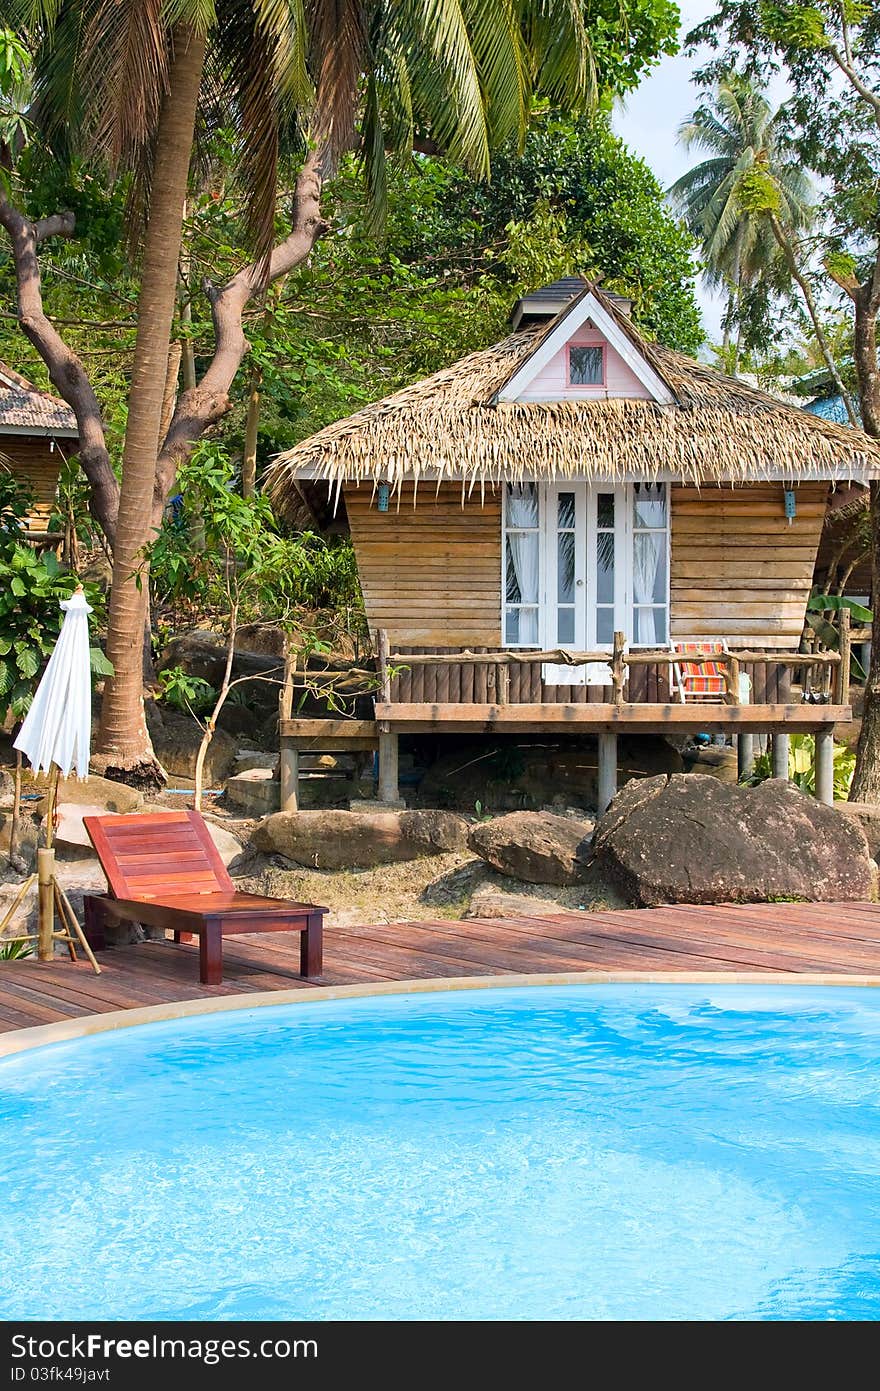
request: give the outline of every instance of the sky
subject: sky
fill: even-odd
[[[632,151],[645,159],[664,188],[668,188],[686,169],[691,162],[698,163],[701,157],[697,151],[687,156],[676,139],[678,126],[696,105],[697,89],[690,83],[691,76],[700,59],[678,55],[663,59],[648,75],[637,90],[629,95],[625,104],[614,111],[613,126]],[[707,332],[712,339],[720,338],[720,321],[723,305],[721,298],[711,294],[698,283],[697,292]],[[677,0],[682,17],[681,37],[714,10],[711,0]]]
[[[632,151],[646,160],[665,190],[692,164],[698,163],[704,156],[694,149],[689,156],[677,142],[677,128],[698,102],[698,89],[691,84],[692,73],[701,63],[700,56],[687,57],[680,53],[676,56],[664,58],[647,75],[638,89],[616,108],[613,115],[613,127]],[[707,333],[712,340],[720,340],[723,298],[708,291],[697,281],[697,296]],[[682,19],[680,39],[715,10],[712,0],[677,0]],[[769,83],[769,99],[774,106],[781,104],[787,96],[786,80],[779,75]]]

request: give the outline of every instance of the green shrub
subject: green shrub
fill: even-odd
[[[789,735],[789,780],[801,790],[811,795],[815,794],[816,773],[815,766],[815,740],[813,735]],[[834,748],[834,800],[847,800],[855,768],[856,758],[855,752],[847,746],[836,744]],[[742,779],[744,785],[755,786],[772,776],[772,765],[770,752],[757,755],[752,771]]]
[[[40,553],[21,540],[22,522],[28,507],[28,494],[11,474],[0,470],[0,720],[23,717],[29,707],[45,662],[57,640],[64,616],[59,602],[70,597],[77,582],[76,577],[61,566],[52,551]],[[112,668],[97,646],[90,650],[93,672],[98,675],[110,675]],[[86,585],[86,595],[94,610],[102,610],[103,598],[97,586]]]
[[[158,678],[161,690],[161,698],[172,707],[188,713],[199,714],[205,712],[213,706],[217,696],[217,690],[206,680],[190,674],[180,665],[163,669]]]

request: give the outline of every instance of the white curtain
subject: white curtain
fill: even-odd
[[[660,532],[641,532],[634,537],[634,571],[633,576],[635,615],[635,630],[633,640],[638,645],[654,646],[658,643],[657,622],[658,610],[639,606],[657,603],[656,587],[665,545],[665,534]]]
[[[539,533],[535,530],[530,532],[508,532],[507,542],[520,594],[520,602],[524,605],[537,605],[539,594]],[[525,527],[538,527],[538,505],[536,488],[526,486],[510,488],[508,496],[507,519],[508,528]],[[536,607],[533,611],[519,611],[519,630],[518,641],[523,644],[538,644],[539,615]]]

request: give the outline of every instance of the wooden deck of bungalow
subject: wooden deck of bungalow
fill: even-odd
[[[744,649],[710,654],[723,676],[723,690],[709,698],[681,700],[674,673],[687,658],[668,649],[632,650],[618,631],[611,651],[575,652],[566,650],[413,648],[391,651],[386,631],[377,631],[374,720],[293,718],[299,674],[288,663],[282,688],[279,726],[281,747],[281,809],[296,810],[300,752],[379,751],[379,800],[398,803],[398,747],[401,734],[467,734],[569,737],[598,736],[598,807],[603,812],[617,791],[617,743],[619,735],[718,733],[737,738],[742,773],[751,765],[754,734],[772,736],[773,776],[788,777],[788,738],[793,732],[816,735],[816,797],[830,804],[833,800],[833,727],[853,720],[849,700],[850,632],[848,614],[841,615],[839,650],[819,653]]]
[[[792,973],[805,977],[835,975],[857,978],[880,976],[880,904],[865,903],[786,903],[562,913],[546,917],[402,922],[327,929],[325,944],[325,974],[318,980],[303,980],[298,973],[298,944],[287,934],[235,937],[224,943],[224,980],[220,986],[202,986],[198,979],[197,948],[158,940],[99,952],[102,973],[97,977],[86,963],[57,959],[47,965],[28,960],[0,964],[0,1033],[99,1014],[173,1002],[298,989],[318,995],[328,987],[440,978],[594,972],[685,973],[753,974]]]

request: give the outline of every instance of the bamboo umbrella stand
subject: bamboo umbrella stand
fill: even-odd
[[[59,767],[53,763],[50,775],[47,802],[46,827],[46,846],[37,850],[37,870],[25,880],[0,923],[0,937],[20,906],[36,884],[38,899],[38,923],[36,939],[38,960],[50,963],[54,958],[54,945],[57,940],[66,943],[71,961],[77,961],[77,946],[81,947],[96,974],[101,974],[101,969],[88,943],[67,895],[57,879],[55,871],[55,853],[53,845],[59,774]],[[4,942],[34,942],[32,934],[16,938],[3,938]],[[20,800],[20,760],[16,769],[16,805]],[[60,929],[56,931],[56,914]]]

